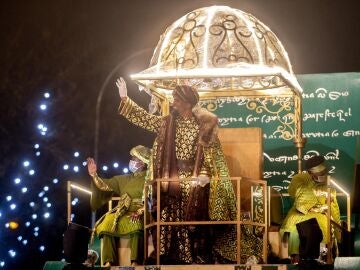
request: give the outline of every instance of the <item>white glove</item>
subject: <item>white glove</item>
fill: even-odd
[[[118,88],[119,95],[121,99],[123,99],[127,97],[127,89],[125,80],[121,77],[116,80],[116,85]]]
[[[204,175],[201,175],[197,177],[197,185],[201,185],[199,186],[203,187],[210,182],[210,178],[208,176]]]

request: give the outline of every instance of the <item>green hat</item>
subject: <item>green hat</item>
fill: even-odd
[[[151,152],[152,151],[148,148],[144,146],[140,145],[133,147],[130,151],[130,155],[135,157],[139,159],[146,164],[150,164],[149,163]]]

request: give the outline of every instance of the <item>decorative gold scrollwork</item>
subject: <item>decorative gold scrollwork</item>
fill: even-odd
[[[225,64],[232,63],[237,63],[241,62],[250,63],[254,63],[253,57],[249,49],[246,45],[243,39],[249,37],[253,34],[243,25],[239,26],[237,22],[238,21],[236,17],[232,15],[226,15],[222,23],[214,24],[209,27],[209,33],[214,36],[211,40],[218,40],[214,37],[218,36],[221,39],[217,42],[215,51],[212,56],[212,63],[214,67],[221,66]]]
[[[215,111],[218,107],[216,100],[212,100],[210,101],[206,104],[206,108],[207,110],[213,112],[211,111]]]
[[[169,64],[168,68],[173,64],[172,68],[181,69],[179,68],[191,69],[197,67],[199,63],[198,43],[199,43],[198,39],[204,35],[206,30],[205,26],[202,24],[198,24],[197,17],[200,15],[196,12],[190,12],[186,17],[186,19],[181,26],[179,26],[172,30],[171,34],[169,38],[169,42],[163,51],[160,61],[162,63],[166,63],[165,66]]]
[[[280,124],[276,129],[273,134],[279,134],[279,137],[289,141],[295,137],[294,122],[295,124],[295,114],[293,110],[294,102],[292,98],[288,97],[270,97],[268,98],[259,98],[248,100],[247,107],[249,110],[253,110],[257,113],[261,113],[266,112],[271,115],[276,116],[276,118]]]

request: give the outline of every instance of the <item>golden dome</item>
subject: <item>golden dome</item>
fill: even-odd
[[[195,87],[200,94],[218,91],[220,95],[227,95],[228,91],[232,92],[242,90],[261,90],[288,87],[290,82],[291,87],[301,91],[293,74],[288,55],[280,41],[268,27],[252,15],[243,11],[225,6],[212,6],[195,10],[185,15],[169,26],[161,36],[150,63],[149,68],[137,74],[131,75],[133,79],[146,88],[154,90],[166,95],[179,83],[187,83]]]

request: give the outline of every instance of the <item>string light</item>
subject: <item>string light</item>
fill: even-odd
[[[15,251],[11,249],[11,250],[8,251],[8,252],[11,257],[15,257],[16,255],[16,251]]]
[[[32,177],[42,170],[36,167],[37,164],[42,164],[39,156],[46,156],[46,150],[44,136],[49,134],[49,124],[42,118],[49,112],[50,104],[50,100],[43,100],[39,101],[38,110],[42,119],[35,119],[35,134],[37,137],[37,141],[31,144],[31,152],[32,158],[38,157],[33,161],[27,152],[25,159],[21,158],[19,162],[19,171],[12,181],[14,190],[11,190],[0,204],[0,208],[3,209],[0,213],[0,225],[9,230],[17,231],[13,236],[0,233],[0,242],[3,243],[3,237],[10,237],[9,243],[14,243],[19,245],[17,246],[8,247],[0,256],[0,267],[8,267],[7,258],[12,258],[16,257],[20,261],[21,254],[26,253],[29,249],[40,252],[48,250],[47,243],[39,243],[39,241],[52,241],[42,235],[46,230],[42,229],[52,217],[58,215],[52,211],[54,204],[51,200],[56,192],[55,185],[60,183],[62,175],[54,175],[48,180],[41,174],[37,177]],[[88,165],[86,160],[80,161],[81,151],[72,151],[73,161],[77,161],[79,165],[73,164],[71,160],[57,164],[63,173],[81,172]],[[118,162],[113,162],[112,166],[103,165],[101,168],[106,171],[120,166]],[[79,206],[79,198],[74,198],[71,202],[73,206]],[[44,98],[49,99],[51,96],[49,92],[44,92]],[[36,181],[43,181],[46,185],[39,185]],[[75,219],[75,214],[70,214],[71,221]],[[6,217],[11,217],[11,221],[3,219]],[[127,173],[128,169],[126,167],[123,172]],[[61,256],[61,250],[59,250],[59,256]],[[2,203],[6,203],[3,208]],[[86,192],[91,193],[88,189]]]
[[[74,198],[72,202],[70,203],[74,206],[79,202],[78,198]]]

